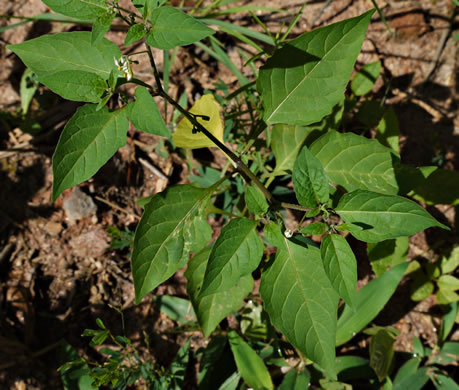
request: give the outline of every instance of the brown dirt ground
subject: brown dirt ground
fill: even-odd
[[[95,317],[101,317],[117,335],[122,331],[119,314],[108,306],[122,307],[126,320],[127,335],[142,347],[144,330],[151,335],[151,353],[161,364],[167,364],[188,335],[175,335],[169,331],[176,325],[156,308],[151,293],[139,306],[135,306],[128,253],[108,250],[107,226],[134,229],[141,213],[134,200],[163,190],[167,185],[187,182],[189,167],[178,153],[160,154],[157,148],[159,141],[157,137],[130,131],[127,144],[89,181],[80,185],[80,194],[68,189],[55,204],[51,200],[51,157],[60,131],[77,106],[73,103],[64,102],[41,88],[31,106],[32,116],[46,109],[46,116],[37,116],[44,130],[37,136],[29,136],[0,117],[0,389],[60,389],[61,385],[57,372],[59,342],[64,338],[81,352],[88,354],[87,341],[79,337],[84,328],[95,328]],[[391,91],[386,102],[393,105],[400,120],[402,161],[416,165],[430,165],[435,157],[442,156],[446,169],[459,169],[459,126],[457,96],[458,46],[452,41],[459,23],[449,0],[415,0],[389,1],[379,0],[379,4],[395,35],[392,40],[380,19],[375,14],[356,67],[381,59],[385,73],[375,87],[375,91],[383,91],[390,81]],[[408,297],[409,291],[405,282],[376,322],[397,327],[401,332],[396,343],[396,351],[412,352],[412,335],[418,335],[432,348],[436,342],[439,325],[434,295],[415,306]],[[20,106],[19,81],[25,66],[4,46],[36,37],[48,32],[67,31],[76,26],[38,22],[26,24],[6,31],[0,36],[0,111],[14,112]],[[235,89],[237,80],[230,71],[191,46],[180,50],[171,75],[170,92],[177,97],[185,90],[190,100],[220,79]],[[453,227],[451,232],[426,231],[411,237],[410,259],[421,255],[435,262],[440,252],[458,243],[456,207],[442,205],[428,208],[437,218]],[[322,25],[357,15],[373,7],[370,0],[335,0],[324,8],[325,2],[309,3],[292,36]],[[283,22],[289,22],[303,2],[290,0],[259,0],[239,3],[288,9],[288,14],[257,13],[272,31],[278,31]],[[1,0],[0,15],[35,16],[48,10],[39,0],[9,1]],[[155,291],[155,295],[185,296],[185,281],[182,270]],[[360,285],[368,280],[369,268],[364,249],[356,247],[362,268]],[[256,29],[260,29],[248,15],[227,16],[230,21]],[[134,67],[135,75],[153,81],[144,63]],[[228,42],[228,53],[237,64],[243,64],[232,42]],[[192,334],[192,348],[206,344],[199,332]],[[118,43],[122,42],[124,31],[111,31],[108,37]],[[220,168],[225,160],[215,152],[212,165]],[[363,339],[347,348],[366,347],[368,339]],[[139,156],[156,167],[156,171],[139,162]],[[2,19],[0,27],[18,21]],[[218,231],[221,222],[212,221]]]

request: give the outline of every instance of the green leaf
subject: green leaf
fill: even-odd
[[[370,365],[374,370],[377,375],[380,382],[382,382],[389,374],[392,362],[394,355],[394,350],[393,345],[395,341],[395,335],[391,332],[383,328],[376,333],[371,339],[370,346]]]
[[[449,229],[447,227],[436,220],[420,206],[414,202],[402,197],[391,195],[385,195],[363,190],[357,190],[343,196],[340,200],[336,210],[345,222],[359,224],[364,227],[364,230],[352,233],[353,236],[362,241],[369,242],[376,242],[398,237],[403,236],[409,236],[428,228],[435,226]]]
[[[369,243],[367,246],[367,252],[373,271],[377,277],[381,276],[387,269],[391,267],[406,261],[409,247],[409,241],[408,237],[400,237],[396,239],[387,240],[376,243]]]
[[[66,32],[52,35],[45,35],[19,44],[6,46],[20,57],[25,64],[36,73],[39,78],[55,73],[63,71],[84,71],[96,74],[106,80],[108,79],[112,69],[117,69],[113,59],[121,56],[121,50],[112,42],[104,38],[95,45],[91,44],[91,32]]]
[[[284,247],[285,245],[284,236],[281,231],[279,225],[272,221],[269,222],[269,223],[265,225],[264,230],[264,234],[266,239],[270,245],[278,247]]]
[[[274,326],[282,332],[290,343],[300,350],[305,356],[318,364],[332,378],[336,377],[334,364],[335,356],[335,348],[336,316],[338,297],[331,284],[324,270],[320,256],[320,251],[312,246],[306,247],[298,245],[284,238],[283,244],[278,250],[274,258],[262,272],[260,287],[260,292],[267,311]]]
[[[197,252],[201,250],[212,238],[212,229],[204,215],[199,215],[194,219],[192,223],[189,227],[184,233],[185,240],[190,243],[189,250],[192,252]]]
[[[459,173],[456,169],[455,171],[430,167],[422,167],[421,170],[424,168],[432,168],[427,175],[426,179],[419,185],[415,187],[411,195],[416,199],[430,205],[442,204],[455,205],[459,205]]]
[[[441,273],[444,274],[451,273],[456,270],[457,267],[459,267],[459,246],[455,246],[449,255],[449,257],[443,256],[441,260]]]
[[[438,288],[441,289],[448,289],[453,290],[455,291],[459,289],[459,279],[451,275],[441,275],[437,281]]]
[[[263,246],[259,238],[256,230],[257,222],[244,218],[235,218],[228,223],[222,230],[212,249],[207,266],[201,291],[200,297],[228,290],[236,285],[241,277],[249,275],[257,268],[261,260],[263,253]]]
[[[348,192],[360,189],[365,189],[387,194],[397,194],[399,189],[395,174],[394,167],[399,164],[399,158],[394,151],[381,145],[378,141],[365,138],[352,133],[347,133],[341,134],[335,131],[330,131],[317,140],[311,145],[310,150],[321,162],[330,181],[341,186]]]
[[[394,379],[393,384],[395,386],[399,385],[408,378],[412,375],[416,373],[417,370],[418,372],[419,365],[421,362],[421,358],[418,357],[410,359],[403,364],[398,371]]]
[[[289,42],[272,56],[260,70],[257,82],[257,88],[262,98],[264,109],[264,119],[267,124],[285,123],[297,125],[305,125],[319,121],[326,115],[330,113],[335,105],[341,101],[355,61],[360,51],[367,27],[374,9],[358,17],[345,20],[304,34]]]
[[[92,177],[113,155],[116,151],[126,143],[126,136],[129,127],[124,108],[111,112],[105,107],[96,113],[96,105],[86,105],[79,108],[75,114],[66,125],[61,135],[53,157],[53,200],[55,201],[63,191]]]
[[[260,216],[265,214],[268,210],[269,206],[262,192],[256,187],[252,185],[246,186],[245,200],[248,210],[256,215]]]
[[[458,390],[459,388],[458,384],[455,381],[455,380],[445,375],[441,374],[437,371],[435,373],[435,371],[429,374],[437,390]],[[458,40],[459,33],[455,36],[455,40]]]
[[[366,65],[355,75],[350,85],[352,92],[357,96],[361,96],[369,93],[372,89],[376,81],[379,76],[381,69],[381,61],[377,61]]]
[[[295,369],[291,369],[293,370],[288,371],[283,380],[281,384],[277,389],[280,390],[303,390],[308,388],[310,383],[310,375],[308,371],[299,371]]]
[[[336,336],[336,345],[339,346],[345,343],[351,339],[375,318],[389,300],[395,291],[407,268],[409,263],[404,263],[396,266],[384,273],[381,277],[374,279],[356,293],[353,308],[346,304],[342,313],[338,321],[338,328]]]
[[[180,348],[169,369],[170,374],[172,378],[172,382],[168,388],[170,390],[179,390],[183,389],[185,377],[189,360],[190,345],[191,341],[191,336],[184,345]]]
[[[318,159],[311,153],[307,147],[303,147],[295,162],[293,170],[293,183],[296,195],[297,198],[300,204],[306,207],[315,207],[319,204],[328,202],[329,196],[329,186],[328,179],[323,167]]]
[[[268,371],[263,361],[251,347],[234,331],[230,331],[228,335],[231,349],[239,372],[246,383],[255,390],[272,389],[274,388]]]
[[[389,106],[384,113],[383,117],[379,123],[377,128],[377,132],[375,138],[383,145],[389,147],[398,153],[400,152],[399,139],[400,132],[398,119],[394,110],[392,106]]]
[[[114,11],[110,10],[102,15],[97,17],[97,18],[93,24],[91,35],[91,44],[95,44],[101,41],[104,36],[109,30],[114,19],[116,15]]]
[[[310,131],[307,127],[288,125],[282,124],[278,124],[272,127],[271,142],[272,150],[276,160],[275,174],[281,174],[284,172],[291,171],[298,154],[298,153]]]
[[[54,92],[66,99],[74,101],[80,101],[96,103],[100,101],[103,94],[107,88],[105,80],[96,74],[85,71],[73,70],[62,71],[40,77],[40,82],[45,85]]]
[[[46,5],[54,11],[63,15],[69,16],[81,19],[95,19],[100,16],[106,13],[108,9],[106,2],[106,0],[42,0]]]
[[[193,310],[191,302],[189,300],[178,297],[165,295],[155,297],[155,305],[160,311],[168,316],[173,320],[179,322],[183,324],[187,324],[191,321],[195,320],[196,316]]]
[[[129,108],[127,114],[129,119],[136,129],[152,134],[169,137],[170,133],[165,124],[162,118],[158,108],[153,98],[145,87],[137,87],[135,93],[136,97],[136,101],[129,104]]]
[[[455,290],[449,289],[439,289],[436,294],[437,300],[437,304],[442,305],[447,305],[455,302],[459,302],[459,294],[454,291]]]
[[[315,222],[317,223],[312,223],[302,228],[300,231],[301,234],[312,235],[320,235],[324,233],[328,230],[328,226],[325,224],[321,222]]]
[[[202,330],[205,337],[209,337],[218,325],[228,314],[239,309],[242,304],[244,298],[249,294],[253,287],[253,279],[250,274],[242,277],[238,280],[236,285],[224,291],[222,291],[202,297],[199,296],[204,276],[211,250],[210,248],[206,248],[194,256],[188,265],[185,275],[187,282],[187,291],[192,303]]]
[[[408,377],[404,379],[397,383],[394,380],[393,390],[420,390],[425,388],[424,386],[429,379],[428,372],[430,367],[422,367]]]
[[[439,334],[439,339],[438,344],[441,345],[447,338],[454,326],[458,308],[458,302],[452,302],[445,307],[441,327]]]
[[[339,380],[343,382],[349,382],[356,379],[362,380],[362,378],[370,378],[374,377],[374,371],[370,368],[368,360],[359,356],[347,355],[336,357],[336,362],[338,377]]]
[[[140,302],[145,295],[166,280],[187,263],[190,248],[193,244],[186,239],[186,233],[195,220],[204,209],[215,187],[215,185],[206,189],[198,188],[191,185],[179,185],[181,186],[170,187],[166,190],[153,196],[145,206],[144,214],[136,230],[131,261],[132,272],[136,295],[136,304]]]
[[[155,9],[152,13],[151,17],[152,27],[151,31],[147,34],[146,41],[150,46],[165,50],[171,49],[177,46],[184,46],[201,40],[210,35],[215,34],[214,30],[208,27],[193,17],[186,14],[178,9],[168,6],[164,6]]]
[[[356,292],[357,284],[357,262],[353,252],[345,238],[337,234],[329,234],[322,240],[320,250],[325,271],[331,282],[335,290],[346,303],[352,306]]]
[[[339,225],[338,225],[334,228],[338,231],[345,232],[350,232],[350,233],[359,231],[363,230],[363,227],[360,226],[355,224],[350,224],[344,223]]]
[[[411,294],[410,296],[413,301],[418,302],[423,300],[430,296],[433,292],[435,287],[432,281],[426,276],[422,270],[418,270],[420,271],[413,273],[413,282],[411,285]]]
[[[147,31],[144,24],[134,24],[134,25],[130,27],[127,33],[124,43],[125,46],[128,46],[135,42],[140,40],[146,35]]]

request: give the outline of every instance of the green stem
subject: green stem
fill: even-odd
[[[276,209],[280,207],[308,212],[311,209],[299,205],[283,202],[279,202],[252,172],[246,164],[232,151],[222,142],[219,140],[200,123],[199,123],[194,115],[190,113],[164,91],[161,81],[159,73],[157,69],[151,49],[149,45],[145,43],[146,47],[156,84],[156,93],[161,96],[187,118],[196,129],[206,135],[219,148],[223,151],[234,164],[238,171],[248,183],[253,182],[262,192],[269,203]]]
[[[234,162],[236,168],[247,182],[253,182],[263,193],[269,203],[273,204],[277,202],[272,195],[263,185],[258,179],[235,153],[228,148],[224,143],[219,140],[202,125],[198,121],[195,116],[190,113],[181,106],[163,90],[159,73],[156,66],[151,49],[146,43],[147,49],[158,91],[158,94],[164,98],[189,120],[196,129],[204,134]]]

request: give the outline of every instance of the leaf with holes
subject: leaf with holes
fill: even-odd
[[[320,249],[325,271],[329,278],[335,290],[345,302],[351,306],[356,292],[357,282],[357,263],[353,252],[345,238],[337,234],[329,234],[322,240]]]
[[[263,271],[260,286],[260,292],[267,311],[273,324],[285,335],[287,339],[307,357],[323,368],[329,377],[336,378],[335,367],[335,338],[337,317],[338,296],[334,290],[324,270],[319,250],[311,246],[306,247],[298,245],[284,238],[284,244],[277,252],[275,257]]]
[[[335,131],[330,131],[317,140],[310,146],[310,150],[319,160],[322,164],[331,182],[341,186],[348,191],[363,189],[371,190],[386,194],[397,194],[399,189],[395,175],[394,166],[399,166],[399,157],[394,151],[381,145],[378,141],[369,139],[350,133],[341,134]]]
[[[93,46],[91,43],[91,32],[66,32],[52,35],[46,35],[14,45],[9,45],[8,48],[18,55],[25,64],[36,73],[39,78],[55,73],[63,71],[83,71],[93,73],[99,76],[105,80],[108,80],[111,70],[117,68],[114,62],[114,58],[121,58],[121,51],[114,43],[104,38]]]
[[[150,17],[152,28],[146,37],[146,42],[153,47],[165,50],[171,49],[177,46],[184,46],[201,40],[210,35],[215,34],[214,30],[208,27],[195,18],[182,12],[178,9],[168,6],[155,8]]]
[[[440,227],[449,230],[449,228],[436,220],[420,206],[414,202],[405,198],[398,196],[381,194],[363,190],[359,190],[346,194],[341,198],[335,211],[348,223],[354,223],[363,227],[363,230],[350,233],[359,240],[372,243],[403,236],[409,236],[433,226]]]
[[[228,223],[222,230],[212,249],[207,266],[201,291],[200,297],[227,290],[236,285],[241,277],[251,274],[258,266],[261,260],[263,252],[263,246],[256,230],[257,222],[244,218],[235,218]]]
[[[205,337],[209,337],[218,325],[228,314],[239,309],[242,304],[243,300],[251,291],[253,287],[253,279],[250,274],[242,277],[238,280],[236,285],[224,291],[222,291],[202,297],[199,296],[211,249],[205,248],[193,257],[189,263],[185,275],[187,282],[187,291],[189,295],[202,330]]]
[[[164,191],[153,196],[145,206],[144,213],[137,227],[135,234],[131,264],[137,305],[145,295],[167,279],[186,264],[193,243],[186,238],[191,238],[188,232],[199,218],[217,184],[208,188],[198,188],[191,185],[183,185],[171,187]]]
[[[66,125],[59,139],[53,158],[53,200],[55,201],[63,191],[92,177],[120,147],[124,146],[129,125],[124,109],[110,112],[106,107],[96,112],[96,105],[86,105],[79,108],[75,114]]]
[[[356,59],[360,51],[367,27],[374,9],[358,17],[349,19],[306,33],[291,41],[278,50],[273,55],[260,70],[257,82],[257,88],[262,98],[264,109],[264,120],[269,124],[284,123],[298,125],[305,125],[319,121],[326,115],[330,113],[335,105],[341,101]]]

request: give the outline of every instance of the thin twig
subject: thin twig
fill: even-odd
[[[138,159],[141,164],[155,175],[161,179],[167,180],[168,178],[158,169],[151,164],[146,160],[142,158],[138,158]]]

